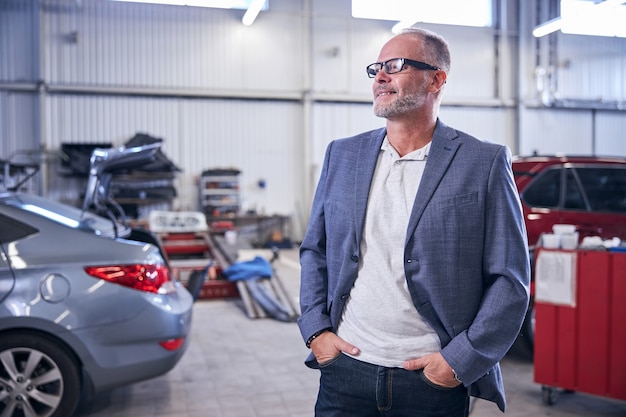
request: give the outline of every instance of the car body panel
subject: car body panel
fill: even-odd
[[[148,264],[167,264],[159,248],[152,244],[114,237],[116,233],[131,231],[121,225],[113,225],[113,221],[43,199],[19,193],[2,193],[0,197],[0,227],[13,219],[33,228],[37,231],[23,236],[18,234],[7,242],[1,242],[0,271],[0,333],[16,329],[41,332],[52,336],[70,348],[81,364],[95,392],[159,376],[173,368],[185,352],[192,319],[193,298],[180,282],[174,281],[168,285],[168,290],[156,293],[140,291],[88,275],[85,271],[85,266]],[[19,206],[26,202],[63,215],[54,220],[41,216],[39,210],[24,210]],[[177,350],[167,350],[159,343],[179,338],[186,340]]]

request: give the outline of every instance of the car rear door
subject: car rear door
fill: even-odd
[[[563,207],[560,217],[560,222],[566,224],[575,224],[581,236],[599,236],[605,239],[616,237],[626,241],[626,167],[619,165],[574,165],[566,164],[565,169],[565,175],[566,181],[563,202]]]
[[[560,207],[562,197],[563,171],[559,165],[555,165],[546,169],[535,177],[529,185],[525,187],[521,193],[521,198],[523,203],[526,227],[530,246],[534,246],[542,233],[550,233],[553,225],[561,222],[562,211]]]

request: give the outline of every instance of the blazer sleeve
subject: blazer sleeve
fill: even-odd
[[[301,314],[297,321],[304,341],[308,340],[313,334],[321,330],[332,327],[331,321],[328,310],[328,272],[326,256],[326,233],[324,204],[332,143],[327,148],[322,169],[313,201],[308,226],[300,248],[301,277],[300,294],[300,304]]]
[[[483,260],[483,283],[484,291],[481,303],[475,318],[469,327],[454,337],[442,350],[442,354],[464,383],[468,385],[484,376],[502,359],[514,342],[518,334],[528,306],[529,296],[530,267],[525,226],[519,196],[514,182],[511,165],[511,153],[504,145],[496,154],[489,174],[485,208],[485,221]]]

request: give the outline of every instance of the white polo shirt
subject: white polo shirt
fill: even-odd
[[[423,173],[430,144],[401,157],[385,137],[381,148],[370,191],[361,248],[359,273],[344,310],[337,333],[340,337],[359,348],[362,352],[354,358],[373,364],[388,367],[400,367],[405,360],[440,351],[440,342],[436,333],[421,317],[413,304],[409,293],[404,270],[404,246],[408,222],[417,190]]]

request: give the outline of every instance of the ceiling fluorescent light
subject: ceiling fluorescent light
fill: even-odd
[[[251,0],[113,0],[116,1],[124,2],[145,3],[167,5],[186,6],[231,9],[247,9]]]
[[[533,36],[539,38],[560,30],[562,26],[562,21],[560,17],[559,18],[555,18],[548,21],[540,25],[535,27],[532,32]]]
[[[189,1],[185,0],[115,0],[117,1],[126,2],[142,3],[159,4],[166,5],[187,6],[196,6],[193,1],[194,0]],[[204,4],[200,4],[200,6],[204,6]]]
[[[492,23],[492,0],[440,0],[436,1],[418,0],[385,0],[383,9],[380,0],[351,0],[352,6],[352,17],[357,18],[397,21],[405,21],[412,25],[418,22],[437,24],[455,25],[481,27],[490,27]],[[408,21],[413,18],[413,22]]]
[[[252,25],[260,11],[264,6],[266,0],[252,0],[247,10],[242,19],[242,23],[247,26]]]
[[[623,4],[626,3],[626,0],[605,0],[602,2],[595,5],[598,7],[607,7],[618,6]]]
[[[392,27],[392,33],[396,34],[400,33],[403,29],[409,28],[411,27],[418,22],[414,19],[410,19],[408,20],[404,20],[397,23]]]
[[[564,33],[571,34],[599,36],[616,37],[626,37],[626,27],[623,23],[626,19],[626,6],[623,6],[626,0],[606,0],[599,3],[577,0],[561,0],[560,4],[561,8],[561,16],[544,23],[534,28],[532,34],[536,37],[541,37],[559,30]]]
[[[626,6],[623,6],[624,1],[608,0],[600,3],[586,2],[575,0],[561,0],[561,16],[563,20],[563,24],[561,30],[563,33],[583,35],[614,37],[626,37],[626,27],[623,22],[626,20]]]

